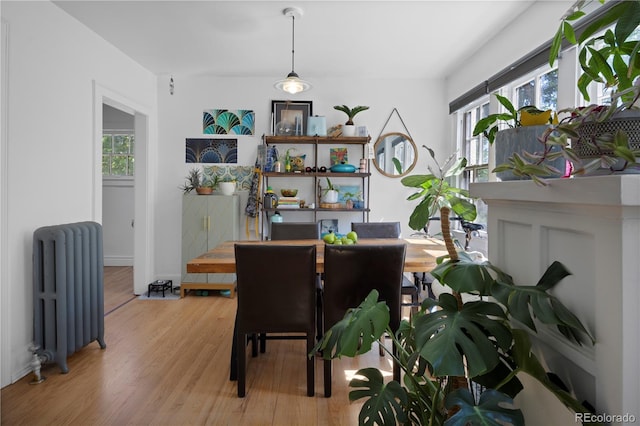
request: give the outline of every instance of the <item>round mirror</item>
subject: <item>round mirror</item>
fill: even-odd
[[[375,143],[374,148],[374,157],[373,162],[378,171],[384,175],[390,177],[401,177],[409,173],[414,167],[417,161],[417,149],[415,143],[407,134],[396,132],[381,135]]]

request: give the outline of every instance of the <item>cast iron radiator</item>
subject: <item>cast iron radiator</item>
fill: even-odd
[[[80,222],[39,228],[34,232],[33,246],[34,343],[38,350],[38,355],[46,361],[56,361],[63,374],[68,372],[67,357],[96,339],[103,350],[106,346],[104,340],[103,241],[101,225],[95,222]]]

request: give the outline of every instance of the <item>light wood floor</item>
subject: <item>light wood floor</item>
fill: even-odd
[[[102,351],[96,341],[72,355],[68,361],[69,373],[62,375],[55,364],[42,369],[46,379],[42,384],[30,385],[31,375],[1,390],[1,425],[128,425],[343,425],[356,424],[360,406],[348,402],[348,375],[361,367],[374,366],[391,373],[388,357],[380,358],[375,350],[355,360],[347,358],[334,361],[333,382],[333,397],[323,397],[322,360],[316,360],[316,397],[306,397],[304,341],[268,341],[267,353],[247,359],[247,396],[242,399],[236,397],[236,383],[229,381],[229,359],[236,300],[217,296],[200,297],[193,295],[174,301],[136,299],[132,293],[132,269],[105,270],[105,341],[108,347]]]

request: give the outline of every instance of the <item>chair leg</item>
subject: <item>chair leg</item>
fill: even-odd
[[[315,394],[315,356],[307,357],[307,395],[312,398]],[[307,354],[311,353],[314,346],[315,340],[315,331],[311,331],[307,333]]]
[[[317,307],[316,312],[316,330],[317,328],[316,335],[317,341],[321,340],[323,336],[323,303],[322,299],[323,295],[322,290],[318,289],[317,291],[316,298]]]
[[[230,381],[234,381],[237,380],[237,362],[238,358],[237,353],[237,343],[238,339],[237,326],[237,314],[235,319],[233,335],[231,352],[230,363]]]
[[[380,338],[378,342],[379,346],[379,356],[383,357],[385,354],[385,352],[383,348],[385,336],[384,337],[384,333]]]
[[[332,373],[331,368],[332,370],[331,360],[324,360],[324,393],[326,398],[331,397],[332,389],[332,382],[331,384],[332,377]]]
[[[401,380],[401,371],[400,367],[398,363],[394,361],[392,365],[393,375],[393,380],[394,380],[399,383],[403,383],[399,380]],[[394,345],[392,349],[393,353],[395,354],[397,359],[398,354],[395,345]]]
[[[260,353],[265,353],[266,351],[266,333],[260,333],[259,337],[260,345]]]
[[[245,397],[246,366],[246,335],[243,333],[238,333],[236,341],[237,353],[236,364],[237,362],[237,391],[238,397]]]

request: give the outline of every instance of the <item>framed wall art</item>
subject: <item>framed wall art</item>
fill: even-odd
[[[237,163],[237,139],[218,139],[196,138],[186,138],[186,163]]]
[[[306,135],[308,121],[308,117],[313,114],[312,107],[312,101],[272,100],[272,134],[284,136],[299,136]]]

